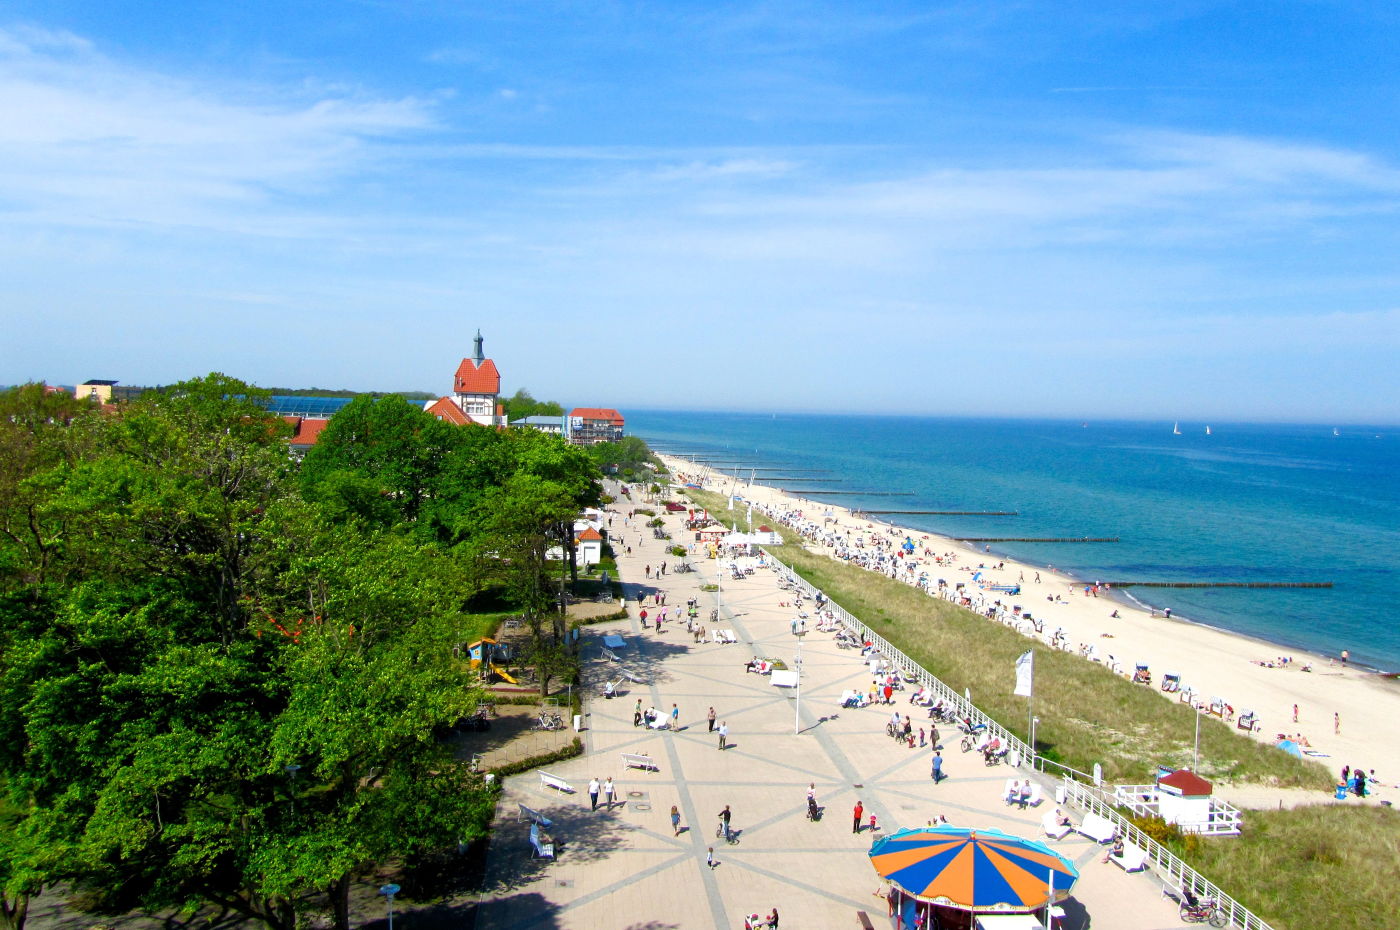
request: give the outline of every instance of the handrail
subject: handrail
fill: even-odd
[[[1064,771],[1061,779],[1066,799],[1084,811],[1097,814],[1112,822],[1125,841],[1142,849],[1153,869],[1165,885],[1178,889],[1189,888],[1195,895],[1213,898],[1232,926],[1246,930],[1274,930],[1271,926],[1121,815],[1105,796],[1105,788],[1094,784],[1091,776],[1037,755],[1022,741],[975,707],[972,703],[908,657],[844,608],[827,598],[824,606],[845,626],[872,644],[880,654],[903,672],[956,707],[959,713],[984,724],[1035,770],[1045,772],[1048,765]],[[781,566],[786,579],[815,600],[817,589],[769,550],[763,547],[764,554],[776,566]]]

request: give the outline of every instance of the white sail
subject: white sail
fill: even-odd
[[[1174,423],[1173,432],[1174,435],[1181,435],[1181,432],[1179,428],[1179,423]]]

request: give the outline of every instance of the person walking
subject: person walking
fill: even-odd
[[[722,811],[719,814],[720,828],[720,832],[726,843],[731,842],[731,830],[730,825],[732,816],[730,806],[726,804]]]
[[[931,764],[931,777],[935,784],[940,783],[942,776],[942,760],[940,751],[935,750]]]
[[[712,871],[717,865],[714,855],[714,851],[713,847],[708,847],[707,851],[706,864]]]
[[[596,811],[598,804],[600,789],[600,784],[596,777],[590,780],[588,787],[588,792],[591,803],[591,810]]]
[[[608,809],[612,809],[616,790],[611,776],[609,776],[602,786],[602,790]]]
[[[634,727],[641,726],[643,711],[641,699],[639,697],[634,708]]]
[[[708,710],[707,714],[708,730],[707,732],[714,732],[715,729],[716,713],[715,709],[711,706]]]
[[[1338,712],[1334,712],[1334,734],[1340,735],[1340,716]]]
[[[680,832],[680,814],[676,805],[673,805],[670,813],[674,836],[678,836]]]
[[[724,751],[727,746],[727,742],[728,730],[727,723],[722,722],[718,729],[718,747],[720,751]]]
[[[673,703],[673,704],[670,714],[671,729],[674,730],[678,729],[679,710],[677,704]]]
[[[853,810],[853,833],[860,834],[862,827],[862,820],[864,809],[860,800],[857,800]]]

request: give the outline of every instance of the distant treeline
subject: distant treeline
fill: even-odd
[[[387,396],[399,396],[409,400],[432,400],[439,396],[431,392],[419,391],[357,391],[346,389],[322,389],[318,388],[298,389],[279,387],[269,387],[265,389],[269,394],[283,396],[351,397],[366,395],[374,397]]]

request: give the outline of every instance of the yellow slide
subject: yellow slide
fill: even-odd
[[[490,672],[498,676],[510,684],[518,684],[517,680],[505,671],[503,667],[492,663],[489,667]]]

